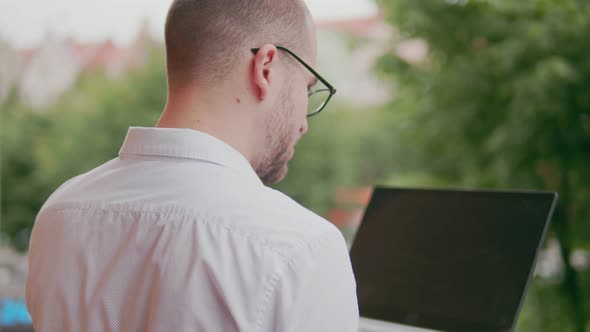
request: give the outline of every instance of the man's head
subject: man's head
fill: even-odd
[[[158,126],[194,128],[216,136],[231,145],[246,156],[264,183],[273,183],[281,180],[287,172],[287,162],[293,156],[295,143],[307,132],[307,93],[316,78],[291,56],[276,47],[280,45],[288,48],[314,67],[316,58],[316,38],[311,16],[302,0],[175,0],[170,8],[166,24],[166,41],[169,97],[168,104]]]

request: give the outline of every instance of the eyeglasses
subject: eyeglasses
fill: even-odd
[[[322,77],[312,68],[294,53],[288,49],[284,47],[280,46],[276,46],[277,49],[287,52],[290,55],[300,63],[316,77],[318,81],[322,83],[325,86],[308,92],[309,103],[307,117],[310,117],[316,115],[322,111],[336,92],[336,89]],[[255,54],[258,52],[259,48],[254,48],[250,50]]]

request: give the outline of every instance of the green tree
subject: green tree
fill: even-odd
[[[0,105],[0,199],[0,234],[7,238],[9,243],[19,250],[25,250],[28,245],[28,236],[37,210],[43,202],[43,198],[47,193],[47,189],[41,183],[38,177],[39,165],[35,159],[34,150],[37,135],[41,134],[47,127],[46,119],[33,112],[27,107],[18,102],[15,91],[5,102]]]
[[[575,331],[585,332],[589,307],[585,301],[588,293],[587,271],[578,272],[569,261],[573,249],[590,247],[590,170],[590,56],[590,45],[586,42],[590,26],[590,3],[583,1],[531,0],[523,1],[501,0],[398,0],[392,1],[380,0],[389,21],[401,31],[392,44],[415,37],[424,40],[429,48],[428,58],[416,65],[409,64],[391,52],[381,58],[377,66],[382,74],[398,83],[397,97],[391,106],[398,113],[390,127],[399,133],[401,139],[412,144],[413,153],[408,156],[406,167],[420,170],[459,186],[545,189],[559,192],[560,200],[552,222],[552,233],[559,241],[565,266],[559,294],[568,299],[568,311]],[[538,302],[538,321],[547,313],[552,303]],[[539,330],[551,331],[550,324],[539,324]],[[540,291],[537,301],[548,292]],[[543,290],[541,283],[534,288]]]
[[[129,126],[151,126],[155,124],[165,103],[166,93],[166,79],[163,52],[162,48],[155,45],[149,51],[149,60],[144,67],[133,71],[116,80],[110,79],[100,71],[86,74],[81,77],[74,88],[53,105],[40,109],[32,110],[19,102],[15,94],[0,105],[0,133],[1,145],[0,153],[1,169],[0,232],[17,250],[27,250],[29,237],[36,215],[43,203],[54,190],[68,179],[90,170],[107,161],[116,157]]]

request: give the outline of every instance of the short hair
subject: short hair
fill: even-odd
[[[298,52],[309,52],[309,47],[307,37],[309,12],[302,0],[174,0],[169,10],[165,26],[166,57],[169,83],[172,87],[184,88],[187,84],[197,81],[203,84],[211,84],[224,79],[237,63],[241,53],[268,43],[288,47]]]

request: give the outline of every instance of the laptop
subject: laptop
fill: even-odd
[[[513,330],[533,271],[537,254],[544,239],[558,194],[550,192],[479,191],[394,188],[377,187],[374,191],[352,246],[350,254],[357,285],[357,293],[361,318],[359,330],[367,332],[427,332],[435,331],[458,332],[496,332]]]

